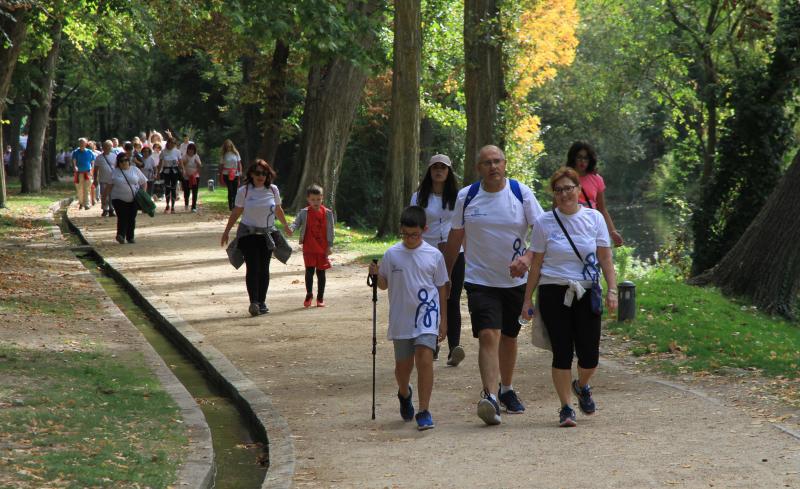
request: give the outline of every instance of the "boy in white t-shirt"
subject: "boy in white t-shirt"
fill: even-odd
[[[402,241],[387,250],[380,265],[370,264],[370,274],[378,276],[378,287],[382,290],[389,289],[390,315],[387,337],[394,342],[395,360],[395,374],[398,385],[401,417],[406,422],[416,418],[418,430],[427,430],[435,426],[428,408],[433,386],[433,355],[438,342],[446,338],[447,327],[446,300],[439,299],[447,296],[448,276],[443,256],[437,248],[423,241],[422,234],[427,228],[425,210],[418,206],[409,206],[401,213],[400,226]],[[415,365],[418,371],[419,411],[415,417],[410,380],[411,373]]]

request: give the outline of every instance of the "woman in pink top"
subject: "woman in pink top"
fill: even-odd
[[[606,187],[603,178],[596,172],[597,158],[597,153],[591,145],[582,141],[577,141],[572,144],[568,152],[566,165],[578,171],[582,191],[579,197],[579,203],[584,206],[598,210],[603,216],[610,236],[615,246],[620,246],[624,243],[622,236],[616,229],[605,204],[604,192]]]

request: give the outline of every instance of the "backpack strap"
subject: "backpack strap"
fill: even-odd
[[[480,180],[470,185],[469,189],[465,198],[464,205],[462,212],[462,226],[465,222],[465,212],[467,207],[477,194],[480,188]],[[517,180],[509,178],[510,188],[513,194],[520,203],[524,204],[520,185]]]

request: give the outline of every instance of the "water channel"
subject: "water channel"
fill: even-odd
[[[159,330],[157,325],[132,298],[125,288],[104,272],[102,259],[93,251],[82,247],[77,237],[71,233],[64,217],[61,224],[62,232],[76,247],[76,255],[103,288],[105,292],[144,336],[194,398],[203,412],[212,436],[216,470],[214,489],[253,489],[260,488],[266,475],[267,467],[259,462],[267,459],[263,446],[254,440],[248,424],[235,405],[208,377],[205,371],[194,363]]]
[[[667,243],[680,224],[676,211],[662,207],[640,206],[616,206],[608,208],[617,229],[621,232],[626,245],[634,248],[634,255],[641,259],[653,258],[654,253]]]

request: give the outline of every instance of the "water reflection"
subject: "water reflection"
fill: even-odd
[[[666,243],[675,230],[679,223],[677,212],[671,209],[655,206],[617,206],[608,208],[617,228],[623,236],[625,244],[634,248],[634,255],[640,258],[652,258],[655,252]]]

